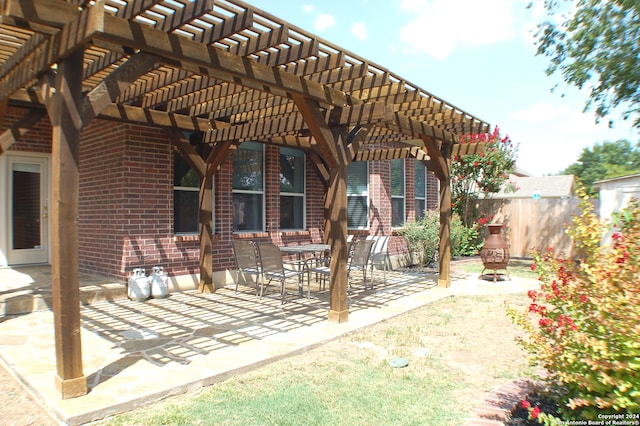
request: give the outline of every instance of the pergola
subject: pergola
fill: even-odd
[[[52,280],[57,366],[56,383],[63,399],[87,393],[81,355],[78,256],[79,143],[81,131],[95,117],[164,127],[172,143],[201,175],[200,291],[212,291],[212,225],[210,212],[213,176],[230,151],[243,141],[255,141],[303,149],[325,186],[325,234],[332,248],[329,320],[339,322],[348,320],[346,264],[347,260],[347,165],[353,161],[413,158],[423,162],[440,180],[440,286],[450,286],[450,253],[449,232],[451,200],[449,166],[451,156],[482,147],[458,144],[458,135],[488,131],[490,125],[406,81],[386,69],[238,0],[104,0],[92,1],[32,0],[3,0],[0,33],[0,119],[4,117],[7,105],[26,107],[28,111],[20,121],[0,135],[0,155],[47,114],[52,125]],[[184,134],[197,131],[210,148],[206,156],[199,155]]]

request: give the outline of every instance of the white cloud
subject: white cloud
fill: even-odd
[[[301,10],[305,13],[309,14],[311,13],[315,10],[315,6],[310,4],[304,4],[301,6]]]
[[[490,44],[514,38],[516,34],[514,20],[512,12],[513,0],[407,0],[403,0],[400,6],[401,10],[410,13],[414,16],[409,23],[400,29],[400,41],[405,44],[405,52],[423,52],[440,60],[444,59],[452,53],[457,47],[475,47],[485,44]]]
[[[354,23],[353,23],[350,29],[350,33],[355,37],[361,40],[366,40],[368,37],[367,29],[366,28],[364,22],[356,22]]]
[[[518,110],[511,113],[509,117],[516,120],[531,122],[544,122],[556,119],[561,117],[565,117],[569,115],[571,111],[570,108],[564,105],[555,105],[547,103],[536,103],[525,109]]]
[[[314,26],[315,29],[321,31],[333,26],[336,24],[335,20],[332,15],[328,14],[319,14],[317,18],[316,19]]]

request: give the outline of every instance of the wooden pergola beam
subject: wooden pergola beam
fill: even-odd
[[[131,84],[151,69],[155,68],[160,58],[141,52],[137,52],[122,65],[85,96],[83,98],[81,109],[82,113],[81,117],[83,122],[87,123],[100,114],[106,108],[110,106],[112,101],[116,99],[123,91],[128,89]]]
[[[15,124],[10,128],[0,134],[0,155],[7,151],[11,145],[20,139],[25,134],[29,131],[46,115],[46,111],[43,109],[32,109]]]
[[[303,96],[294,95],[293,99],[298,109],[303,120],[313,136],[312,147],[324,160],[328,164],[329,168],[334,168],[346,160],[340,158],[340,153],[336,147],[333,133],[322,112],[317,102],[315,102]]]
[[[310,113],[300,99],[307,99],[297,95],[292,95],[297,109],[295,113],[264,120],[254,121],[239,125],[232,125],[228,127],[208,132],[205,136],[205,142],[217,142],[227,140],[237,140],[244,141],[259,138],[273,138],[307,130],[310,122],[304,114]],[[341,126],[369,125],[391,120],[393,116],[391,106],[378,102],[370,102],[337,109],[338,113],[331,113],[330,127]],[[313,108],[318,110],[318,114],[325,115],[319,105]]]

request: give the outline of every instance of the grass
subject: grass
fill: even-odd
[[[537,279],[540,273],[531,270],[532,259],[510,259],[507,268],[510,275],[524,278]],[[476,259],[460,262],[455,265],[455,269],[462,272],[479,275],[483,269],[482,261],[478,258]],[[486,270],[484,274],[491,274],[493,271]],[[504,271],[497,271],[500,273],[504,273]]]
[[[452,296],[346,336],[301,355],[285,359],[209,387],[198,393],[174,397],[147,409],[118,416],[101,423],[112,425],[302,425],[462,425],[490,390],[530,373],[525,354],[513,340],[519,331],[510,322],[504,312],[504,302],[521,307],[528,303],[525,294],[498,296]],[[407,357],[409,365],[403,368],[392,368],[387,362],[393,357]]]

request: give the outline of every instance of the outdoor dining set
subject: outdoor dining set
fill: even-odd
[[[287,282],[293,279],[297,280],[298,292],[299,297],[303,297],[305,282],[307,288],[306,294],[307,298],[311,298],[311,283],[312,277],[317,284],[319,291],[325,290],[330,277],[330,256],[331,246],[327,244],[308,243],[282,246],[278,246],[270,242],[256,242],[249,240],[236,239],[232,241],[233,250],[237,268],[236,272],[235,287],[237,293],[239,282],[255,282],[256,295],[262,298],[270,284],[278,285],[282,303],[285,301]],[[349,242],[348,250],[347,275],[347,281],[350,288],[353,277],[352,272],[361,271],[365,290],[369,282],[373,289],[373,275],[374,269],[380,269],[385,273],[384,280],[386,280],[386,272],[388,265],[388,255],[386,251],[386,240],[382,242],[376,239],[360,239]],[[254,277],[254,281],[247,281],[247,276]],[[295,255],[295,259],[284,259],[292,256]]]

